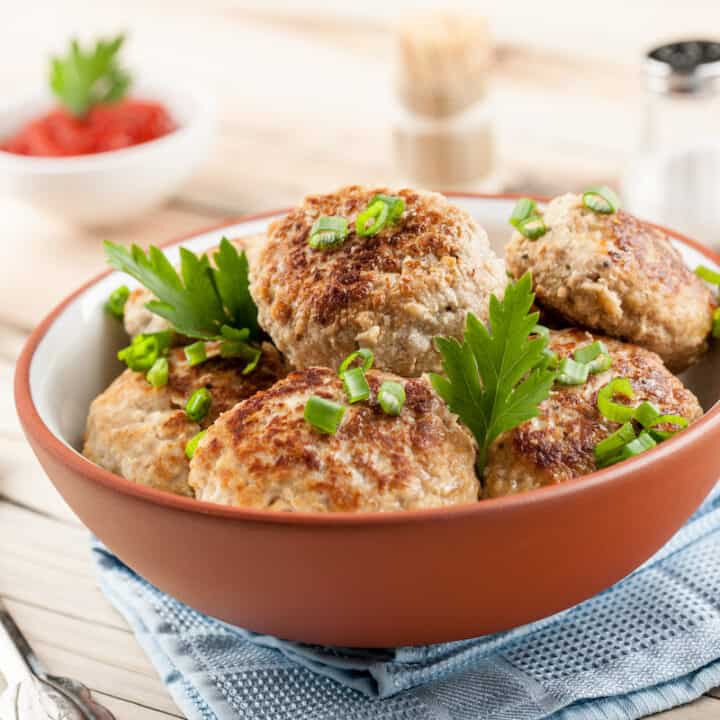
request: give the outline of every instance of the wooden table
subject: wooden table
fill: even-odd
[[[37,48],[57,48],[64,37],[79,28],[88,34],[131,28],[129,63],[212,86],[223,99],[217,148],[193,182],[166,206],[133,226],[102,232],[79,230],[0,197],[3,237],[0,243],[0,594],[51,672],[70,675],[87,684],[120,720],[148,720],[181,715],[126,625],[97,589],[91,569],[87,533],[47,480],[25,442],[15,416],[11,387],[15,359],[28,332],[57,300],[104,265],[99,240],[105,237],[128,242],[158,242],[228,218],[297,201],[304,192],[325,189],[350,181],[400,181],[392,163],[388,130],[389,110],[378,100],[367,110],[367,95],[386,74],[391,50],[389,4],[365,4],[365,13],[338,18],[323,12],[266,11],[260,5],[233,8],[208,0],[201,5],[175,2],[45,3],[27,1],[5,21],[0,54],[0,77],[5,93],[41,83],[44,61]],[[553,8],[507,0],[491,19],[499,43],[493,84],[499,175],[492,187],[552,194],[591,181],[614,182],[634,146],[640,103],[635,69],[641,50],[661,37],[704,33],[720,22],[720,6],[696,0],[661,8],[651,0],[629,3],[605,0],[603,17],[623,20],[599,25],[597,13],[579,13],[571,0],[552,3]],[[720,716],[720,692],[716,691],[688,706],[663,715],[672,720],[710,720]]]

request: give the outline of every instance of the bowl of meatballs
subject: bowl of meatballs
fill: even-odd
[[[15,388],[18,411],[29,441],[52,482],[89,529],[125,562],[159,588],[207,614],[251,630],[298,641],[352,647],[386,647],[451,641],[501,631],[569,608],[630,574],[664,544],[696,509],[720,477],[720,378],[713,338],[720,334],[718,257],[688,238],[628,214],[609,188],[597,187],[548,199],[349,186],[327,194],[307,196],[296,208],[246,218],[148,251],[105,243],[110,270],[70,295],[33,331],[18,363]]]

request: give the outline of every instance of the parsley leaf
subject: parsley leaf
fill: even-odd
[[[152,292],[157,299],[146,303],[146,307],[152,312],[168,320],[180,334],[207,340],[218,338],[222,335],[223,326],[240,330],[246,329],[249,337],[259,339],[260,333],[257,321],[257,309],[250,295],[248,285],[248,263],[244,252],[239,253],[233,244],[223,237],[219,250],[214,257],[216,268],[212,267],[206,254],[199,256],[184,248],[180,248],[181,265],[179,273],[159,248],[151,246],[146,254],[139,246],[133,245],[130,250],[120,245],[105,241],[104,246],[108,262],[114,268],[130,275]]]
[[[52,91],[67,110],[77,116],[84,116],[93,105],[118,101],[124,97],[131,85],[131,77],[118,63],[118,53],[124,42],[124,35],[119,35],[111,40],[98,40],[93,49],[88,51],[83,50],[76,40],[72,40],[69,52],[65,57],[51,57],[50,86]]]
[[[516,282],[508,284],[502,301],[493,295],[490,300],[489,329],[470,312],[467,317],[466,328],[462,343],[454,338],[436,338],[436,346],[441,355],[445,376],[432,373],[430,379],[435,390],[474,435],[478,445],[477,471],[482,472],[490,445],[499,435],[538,415],[538,405],[548,397],[556,374],[545,368],[544,355],[547,339],[541,336],[530,338],[538,319],[538,313],[529,313],[534,298],[530,273]]]
[[[249,287],[249,267],[247,258],[244,252],[238,253],[234,245],[224,238],[220,242],[219,250],[214,256],[216,268],[212,270],[214,280],[219,294],[233,322],[227,324],[237,328],[247,328],[252,337],[259,337],[261,333],[257,320],[257,308],[250,294]]]

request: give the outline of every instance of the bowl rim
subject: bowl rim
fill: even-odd
[[[127,147],[94,153],[66,156],[30,156],[0,150],[0,165],[4,170],[34,175],[49,175],[78,174],[130,164],[153,151],[161,151],[172,144],[188,140],[196,133],[209,131],[215,122],[216,104],[213,96],[200,96],[183,88],[172,87],[163,94],[154,84],[138,84],[137,93],[131,91],[128,99],[157,101],[169,109],[180,98],[191,102],[194,109],[190,118],[165,135]],[[53,106],[53,99],[46,94],[37,93],[18,98],[0,114],[5,117],[24,107]]]
[[[375,513],[359,513],[283,512],[227,506],[177,495],[134,483],[93,463],[61,441],[42,420],[32,398],[30,370],[36,349],[57,317],[80,295],[114,271],[109,268],[95,276],[67,296],[51,310],[27,338],[16,365],[14,388],[16,408],[25,432],[56,460],[74,472],[117,492],[170,509],[235,520],[266,524],[310,526],[348,526],[359,527],[432,522],[446,522],[452,519],[477,518],[516,508],[522,508],[560,500],[570,495],[612,483],[628,482],[635,471],[652,464],[659,464],[673,452],[693,444],[706,432],[720,431],[720,401],[716,403],[686,430],[649,451],[622,463],[553,485],[516,494],[448,507]],[[174,246],[200,235],[234,225],[277,216],[289,211],[285,208],[246,215],[198,229],[159,244],[160,248]],[[539,202],[547,202],[549,198],[533,194],[507,193],[444,192],[447,197],[487,200],[511,200],[529,196]],[[720,255],[692,239],[658,224],[648,223],[697,251],[719,266]]]

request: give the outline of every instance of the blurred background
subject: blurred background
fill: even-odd
[[[212,147],[194,174],[162,207],[134,221],[89,229],[21,201],[11,191],[0,193],[5,238],[0,244],[0,319],[28,329],[56,301],[103,265],[99,238],[154,243],[239,215],[296,203],[306,192],[325,191],[347,182],[395,184],[405,182],[441,189],[553,194],[601,182],[620,190],[640,214],[662,214],[681,191],[642,180],[655,171],[646,169],[664,147],[658,137],[693,143],[716,127],[719,107],[710,95],[690,99],[694,115],[688,116],[684,97],[680,113],[662,93],[650,91],[644,63],[647,50],[674,39],[705,38],[720,26],[720,4],[715,0],[686,0],[679,2],[610,0],[590,6],[571,0],[493,0],[459,3],[375,2],[220,2],[216,0],[127,0],[119,1],[27,0],[5,8],[0,46],[0,74],[5,102],[47,85],[48,55],[63,52],[71,35],[87,41],[125,31],[124,62],[139,81],[190,88],[217,109]],[[669,218],[713,244],[713,219],[693,224],[696,211]],[[715,164],[701,167],[704,207],[715,207]],[[697,182],[697,170],[683,166],[684,184]]]

